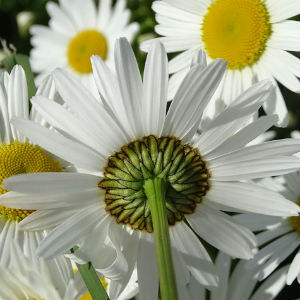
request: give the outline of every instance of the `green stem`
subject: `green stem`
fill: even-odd
[[[103,286],[94,268],[90,262],[86,264],[76,264],[82,278],[85,283],[88,290],[93,300],[109,300],[109,298],[104,287]],[[72,250],[71,248],[71,252],[77,251],[73,248]]]
[[[169,226],[167,216],[165,200],[166,188],[166,183],[162,178],[147,179],[144,184],[144,190],[150,205],[153,226],[157,260],[158,266],[160,286],[161,300],[177,300],[177,292],[174,269],[173,265],[169,232]]]

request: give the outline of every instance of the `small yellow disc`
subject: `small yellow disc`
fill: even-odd
[[[106,59],[108,47],[106,39],[103,34],[95,30],[85,30],[76,35],[71,41],[68,46],[67,55],[70,66],[76,71],[80,73],[84,74],[92,72],[92,66],[89,58],[93,55],[98,55],[104,60]]]
[[[212,59],[221,58],[228,62],[228,69],[240,69],[253,64],[258,61],[260,57],[263,53],[266,47],[266,43],[271,34],[271,27],[270,18],[265,4],[263,0],[215,0],[210,6],[203,20],[202,29],[202,39],[204,43],[206,52]]]
[[[27,173],[50,172],[58,172],[62,171],[60,164],[52,159],[43,149],[38,146],[28,144],[27,142],[23,143],[18,143],[20,142],[16,141],[15,142],[8,144],[3,143],[0,149],[0,194],[3,194],[7,192],[7,190],[3,189],[2,186],[4,179],[14,175],[22,174]],[[9,208],[4,206],[0,206],[0,215],[4,216],[12,220],[20,221],[34,211],[31,210],[26,210]]]

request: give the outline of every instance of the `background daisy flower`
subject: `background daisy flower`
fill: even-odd
[[[300,216],[288,217],[268,217],[262,218],[262,216],[249,214],[235,216],[238,221],[255,231],[262,231],[257,234],[258,243],[261,249],[255,257],[255,261],[261,265],[261,273],[259,279],[262,280],[267,277],[288,257],[295,254],[294,258],[287,271],[287,284],[290,285],[296,278],[300,284],[300,254],[299,250],[300,242]],[[300,172],[289,174],[282,177],[271,179],[273,178],[263,180],[261,184],[271,189],[279,192],[298,205],[300,204],[300,189],[299,185],[300,179]]]
[[[278,125],[287,125],[288,121],[286,105],[276,82],[277,80],[293,92],[300,93],[300,81],[296,78],[300,76],[300,59],[286,51],[300,51],[299,35],[300,23],[288,19],[300,13],[299,1],[291,0],[286,1],[268,0],[217,0],[213,1],[203,0],[186,1],[182,0],[172,1],[154,1],[152,7],[156,14],[157,25],[154,30],[162,36],[159,40],[163,43],[168,53],[177,52],[182,52],[171,60],[169,71],[172,75],[169,87],[169,99],[173,99],[175,93],[187,72],[193,56],[199,49],[203,49],[207,52],[209,60],[221,57],[228,62],[228,67],[221,83],[214,96],[214,100],[221,99],[228,104],[255,82],[268,78],[276,85],[276,95],[264,103],[264,109],[269,114],[279,114]],[[141,46],[142,50],[147,50],[152,40],[144,42]],[[207,113],[209,115],[213,114],[215,109],[212,104]]]
[[[59,5],[53,2],[47,2],[46,9],[50,16],[49,27],[40,25],[33,25],[30,30],[32,36],[31,41],[33,48],[30,53],[31,65],[34,72],[39,73],[36,79],[39,84],[43,78],[57,67],[61,67],[70,71],[85,84],[94,88],[92,77],[92,67],[90,61],[90,56],[94,54],[99,55],[109,66],[113,66],[113,49],[116,38],[123,36],[131,40],[138,29],[138,24],[134,23],[128,24],[130,16],[130,12],[126,7],[126,0],[117,0],[113,8],[111,0],[100,0],[97,8],[93,0],[60,0]]]
[[[155,43],[148,56],[142,81],[132,49],[126,39],[119,39],[115,45],[116,77],[99,56],[92,58],[93,72],[102,103],[95,99],[88,89],[63,70],[56,70],[53,75],[57,90],[70,110],[41,96],[33,98],[33,106],[62,135],[27,120],[15,119],[11,122],[26,135],[52,153],[72,163],[77,167],[78,173],[43,173],[12,177],[5,182],[5,187],[12,191],[2,196],[0,203],[12,207],[38,209],[21,223],[23,229],[29,230],[33,223],[36,228],[43,228],[46,221],[58,226],[40,244],[38,255],[48,258],[64,253],[75,245],[80,247],[74,254],[84,261],[92,261],[96,269],[103,270],[110,268],[112,298],[117,297],[125,287],[136,265],[140,294],[147,299],[157,298],[159,286],[151,216],[148,202],[143,190],[145,179],[156,176],[163,176],[169,185],[166,198],[167,213],[176,274],[182,274],[177,280],[179,294],[189,290],[191,282],[198,282],[210,288],[217,285],[215,270],[209,255],[192,229],[202,238],[215,247],[235,257],[252,259],[256,244],[253,234],[222,211],[233,211],[240,210],[272,215],[288,216],[297,215],[300,207],[276,193],[244,180],[288,173],[300,168],[299,159],[290,155],[299,149],[299,141],[290,139],[246,147],[243,146],[277,122],[277,116],[265,116],[253,122],[253,116],[270,95],[272,88],[269,82],[261,82],[245,92],[225,110],[215,118],[209,130],[205,131],[191,144],[204,112],[225,71],[226,65],[220,58],[207,66],[203,52],[199,53],[166,114],[168,79],[168,66],[166,53],[161,43]],[[103,252],[108,238],[116,248],[117,253]],[[127,275],[119,277],[123,271]]]
[[[0,194],[4,195],[7,191],[3,186],[4,179],[10,176],[23,173],[36,172],[60,172],[65,165],[57,161],[57,159],[40,147],[33,144],[9,122],[10,118],[15,117],[20,117],[41,124],[46,125],[45,121],[33,108],[29,114],[29,106],[27,86],[25,74],[21,66],[16,65],[9,75],[6,71],[1,74],[0,81],[0,144]],[[0,226],[1,230],[0,237],[0,263],[4,266],[10,264],[10,245],[12,240],[16,240],[21,248],[27,243],[36,242],[36,234],[41,239],[42,233],[28,232],[18,231],[19,222],[31,214],[33,210],[12,209],[5,206],[0,206]],[[37,95],[43,95],[51,99],[55,99],[55,88],[52,80],[49,76],[41,85],[37,91]],[[28,249],[31,249],[29,245]]]
[[[11,263],[9,268],[0,264],[1,279],[0,284],[0,299],[42,299],[49,300],[56,299],[73,300],[78,299],[85,292],[85,287],[81,277],[76,275],[74,276],[71,264],[69,261],[62,257],[46,261],[35,256],[28,256],[28,254],[24,254],[16,242],[17,241],[11,242],[10,249]],[[34,244],[26,245],[36,250],[39,239],[37,239]]]

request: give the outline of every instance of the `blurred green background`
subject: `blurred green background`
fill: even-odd
[[[28,55],[31,48],[30,41],[30,37],[28,29],[31,24],[42,24],[47,25],[49,20],[45,7],[47,0],[0,0],[0,38],[6,40],[8,44],[13,44],[19,53]],[[139,50],[139,44],[143,41],[157,36],[154,31],[155,21],[154,14],[151,8],[152,0],[127,0],[127,6],[131,11],[131,18],[130,22],[139,22],[140,28],[133,41],[133,46],[139,65],[141,72],[143,70],[146,54]],[[296,130],[300,130],[300,95],[292,92],[280,85],[281,90],[286,101],[289,112],[289,126],[286,128],[271,128],[277,132],[276,138],[285,138],[290,136],[291,131]],[[300,298],[300,288],[298,284],[294,283],[291,287],[286,287],[276,299],[280,299],[284,300]],[[28,17],[32,20],[21,26],[17,25],[24,22]],[[294,20],[300,20],[298,15]],[[293,54],[299,57],[299,52]],[[96,0],[96,3],[100,2]],[[0,58],[1,61],[1,53]]]

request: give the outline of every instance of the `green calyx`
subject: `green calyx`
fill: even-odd
[[[99,187],[106,190],[105,198],[106,210],[116,219],[117,223],[128,224],[134,229],[145,230],[149,232],[153,232],[153,227],[149,203],[146,196],[143,188],[145,181],[151,178],[163,178],[166,185],[166,199],[167,216],[169,225],[173,225],[178,221],[183,220],[185,214],[191,214],[195,210],[196,204],[201,202],[209,187],[208,181],[209,175],[205,163],[200,156],[199,151],[173,137],[157,137],[150,135],[122,147],[121,150],[108,158],[108,162],[104,172],[104,179],[99,182]]]

